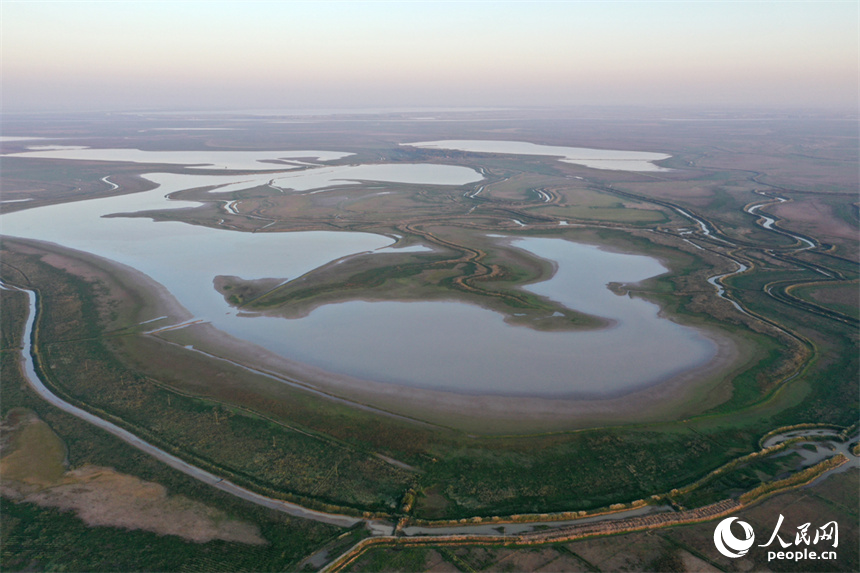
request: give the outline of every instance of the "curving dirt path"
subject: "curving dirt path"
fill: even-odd
[[[342,527],[349,527],[364,521],[375,534],[391,531],[392,524],[379,520],[368,520],[358,517],[323,512],[306,508],[297,504],[264,496],[254,492],[189,463],[149,443],[130,432],[59,398],[44,384],[37,372],[36,363],[38,359],[33,347],[35,325],[38,318],[38,300],[36,291],[10,285],[0,282],[0,288],[25,292],[29,298],[29,310],[25,327],[22,352],[26,380],[33,390],[43,399],[60,409],[108,432],[134,447],[152,456],[173,468],[193,478],[250,502],[294,516],[309,519]]]

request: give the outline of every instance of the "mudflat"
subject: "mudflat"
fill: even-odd
[[[15,239],[5,242],[6,247],[41,256],[44,262],[90,281],[98,281],[107,288],[101,295],[105,301],[134,301],[133,311],[112,326],[119,329],[136,327],[138,336],[155,337],[186,352],[225,360],[270,378],[273,385],[284,384],[330,399],[386,415],[391,415],[472,432],[532,432],[574,429],[617,423],[638,423],[686,417],[715,406],[728,398],[725,387],[718,384],[728,373],[752,358],[753,352],[723,333],[710,328],[701,330],[717,347],[716,355],[704,365],[632,392],[599,399],[582,399],[558,397],[483,395],[438,391],[379,382],[331,372],[280,356],[257,345],[231,336],[205,323],[194,322],[178,329],[174,327],[194,319],[165,288],[135,269],[92,255],[49,244]],[[143,364],[147,357],[138,357]]]

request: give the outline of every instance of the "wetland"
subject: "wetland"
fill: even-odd
[[[286,233],[247,233],[129,215],[186,208],[200,203],[180,198],[183,191],[208,187],[219,196],[259,186],[265,179],[248,180],[246,175],[226,176],[156,174],[145,177],[158,186],[149,192],[49,206],[5,215],[3,221],[4,232],[17,237],[45,240],[100,256],[136,268],[166,287],[193,318],[289,360],[356,379],[474,395],[554,396],[572,398],[616,396],[646,387],[707,363],[716,356],[716,344],[699,331],[673,323],[661,315],[658,305],[611,292],[608,283],[635,284],[669,271],[653,258],[614,252],[557,238],[493,237],[547,263],[554,271],[525,289],[559,306],[560,310],[540,319],[545,326],[539,329],[506,324],[503,314],[455,301],[356,301],[325,305],[299,319],[282,319],[235,311],[212,286],[216,276],[232,276],[249,282],[273,277],[282,284],[346,257],[372,257],[381,252],[396,252],[389,237],[368,233],[321,231]],[[290,192],[337,194],[327,187],[355,180],[435,186],[439,189],[481,181],[476,172],[462,167],[436,164],[311,166],[292,175],[264,176],[269,186]],[[570,311],[593,316],[604,326],[571,333],[564,314]],[[163,163],[203,162],[203,154],[161,152],[157,158]],[[137,155],[100,150],[89,150],[88,159],[116,161]],[[38,151],[39,157],[71,158],[68,149]],[[231,169],[246,168],[252,154],[246,151]],[[153,329],[165,327],[164,320],[153,316]],[[324,159],[347,157],[348,153],[326,153]],[[507,311],[512,321],[528,312]],[[276,155],[306,155],[317,152],[284,152]],[[208,163],[225,163],[216,153]]]
[[[207,118],[179,128],[176,118],[123,118],[106,134],[98,124],[76,123],[61,133],[43,117],[19,122],[2,143],[2,375],[0,413],[10,424],[25,412],[45,422],[67,452],[66,480],[88,475],[92,467],[133,487],[161,483],[167,492],[155,501],[168,515],[176,495],[250,525],[270,545],[182,545],[181,554],[257,570],[322,566],[365,537],[403,539],[429,533],[514,532],[576,525],[610,529],[611,515],[669,523],[713,503],[732,508],[755,492],[783,488],[836,466],[835,451],[857,465],[847,441],[858,416],[856,159],[843,148],[854,138],[842,124],[769,119],[755,122],[599,121],[488,111],[478,121],[454,112],[445,121],[361,119]],[[68,521],[30,502],[4,498],[4,514],[61,526],[75,540],[112,529]],[[122,546],[174,547],[173,534],[144,540],[141,532],[111,532]],[[784,162],[786,144],[803,151],[813,141],[816,150]],[[791,441],[800,438],[833,442],[817,448]],[[5,551],[28,555],[16,536]],[[48,394],[36,393],[27,376],[39,379]],[[8,460],[27,481],[17,453]]]

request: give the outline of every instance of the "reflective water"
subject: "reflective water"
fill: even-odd
[[[289,169],[290,165],[266,163],[264,161],[288,160],[294,158],[315,158],[322,161],[334,160],[351,155],[351,153],[324,151],[275,151],[269,152],[247,151],[147,151],[136,149],[104,149],[70,146],[45,146],[26,152],[8,155],[12,157],[41,158],[124,162],[185,165],[205,169],[254,170],[278,170]]]
[[[331,261],[352,254],[377,250],[393,244],[390,238],[375,234],[322,231],[295,233],[243,233],[170,221],[157,223],[145,218],[103,217],[111,214],[183,208],[199,204],[192,201],[167,200],[165,196],[185,189],[218,185],[228,188],[245,188],[270,180],[271,176],[219,176],[156,173],[145,176],[160,186],[148,192],[50,206],[13,213],[0,217],[0,232],[7,235],[44,240],[91,253],[128,265],[145,273],[163,285],[194,315],[228,331],[252,332],[259,326],[267,336],[278,336],[276,331],[262,325],[272,320],[283,327],[283,320],[238,318],[211,284],[217,275],[238,276],[248,280],[272,277],[287,279],[294,278]],[[479,180],[480,176],[473,170],[455,166],[444,166],[373,165],[332,167],[304,170],[292,178],[292,185],[300,189],[311,189],[340,181],[342,176],[366,179],[405,180],[416,183],[443,184],[456,180]]]
[[[199,318],[215,321],[233,312],[213,288],[212,281],[216,275],[233,275],[248,279],[272,277],[294,278],[332,260],[358,252],[369,251],[390,245],[391,239],[375,234],[314,231],[302,233],[243,233],[172,222],[155,222],[144,218],[106,217],[101,215],[165,208],[183,208],[197,203],[182,201],[165,201],[165,194],[185,189],[192,181],[194,186],[211,184],[212,177],[199,177],[157,173],[151,179],[161,184],[159,188],[143,193],[56,205],[4,215],[0,220],[0,231],[8,235],[44,240],[91,253],[128,265],[145,273],[166,287],[185,307]]]
[[[435,141],[410,143],[405,145],[425,148],[446,149],[482,153],[553,156],[559,157],[562,162],[573,163],[597,169],[631,171],[670,171],[658,166],[652,162],[670,158],[670,155],[660,153],[598,149],[541,145],[518,141],[472,140],[441,140]]]
[[[143,218],[106,217],[102,215],[191,206],[194,202],[165,200],[165,195],[188,188],[223,185],[221,189],[254,186],[260,178],[270,182],[271,176],[219,176],[156,174],[146,176],[160,185],[149,192],[44,207],[4,215],[0,220],[3,234],[44,240],[103,256],[140,270],[165,286],[196,318],[290,358],[346,374],[385,382],[472,393],[590,395],[623,392],[664,378],[707,361],[715,352],[714,344],[694,330],[680,326],[658,316],[658,307],[644,301],[615,295],[604,286],[609,282],[635,282],[666,271],[655,259],[609,252],[594,247],[556,239],[517,239],[516,246],[558,263],[558,271],[552,279],[528,288],[570,307],[614,320],[612,328],[586,332],[542,332],[506,324],[500,314],[478,307],[454,302],[351,302],[322,306],[303,319],[239,316],[211,286],[215,275],[230,275],[248,279],[271,277],[291,279],[342,256],[384,248],[393,241],[375,234],[334,232],[272,233],[243,233]],[[348,178],[419,181],[436,185],[481,177],[474,171],[459,167],[431,165],[366,165],[311,169],[292,174],[290,185],[296,189],[311,189]]]
[[[561,240],[532,238],[514,241],[518,247],[557,262],[560,268],[552,279],[528,288],[570,307],[615,320],[614,326],[596,331],[548,332],[507,325],[500,314],[479,307],[453,302],[373,302],[355,301],[321,307],[305,318],[287,321],[287,325],[248,329],[241,335],[278,352],[328,370],[384,382],[474,394],[598,396],[621,393],[652,383],[708,361],[716,352],[715,344],[696,331],[659,317],[659,307],[644,300],[615,295],[605,287],[609,281],[636,282],[667,271],[656,260],[644,256],[613,253],[591,246]],[[272,341],[270,328],[278,328],[278,341]]]

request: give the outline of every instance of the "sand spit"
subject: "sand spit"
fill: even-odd
[[[191,324],[183,329],[150,334],[168,342],[226,359],[251,369],[261,370],[286,384],[362,408],[401,416],[419,421],[476,433],[523,433],[567,430],[621,423],[638,423],[683,418],[712,407],[728,399],[730,391],[720,384],[730,372],[751,359],[751,353],[734,340],[713,330],[701,330],[719,347],[715,357],[704,365],[643,389],[619,396],[602,399],[476,395],[437,391],[395,385],[331,373],[309,365],[286,359],[252,343],[237,339],[204,323]],[[48,254],[45,261],[80,276],[110,276],[106,296],[121,297],[123,292],[132,293],[144,302],[134,318],[135,323],[158,317],[170,316],[154,324],[160,326],[192,321],[192,317],[165,288],[137,270],[93,255],[69,250],[56,245],[16,239],[5,243]],[[523,386],[528,387],[529,381],[524,379]]]

